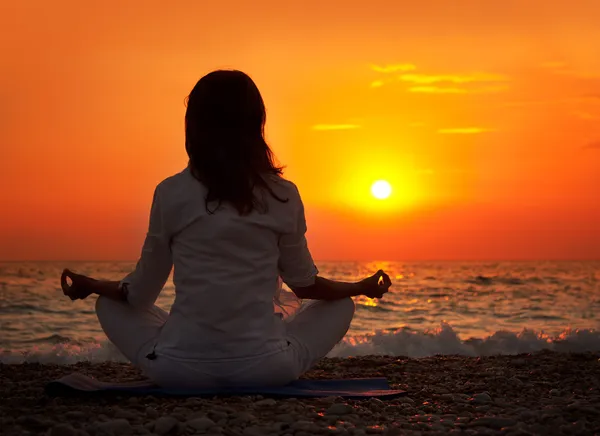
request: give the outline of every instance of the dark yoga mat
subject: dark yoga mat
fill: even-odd
[[[261,387],[222,389],[169,389],[161,388],[148,381],[117,383],[103,382],[78,373],[74,373],[47,384],[45,389],[47,394],[51,396],[94,395],[109,393],[134,396],[145,395],[162,396],[205,397],[242,395],[261,395],[267,397],[323,397],[338,396],[350,399],[357,399],[374,397],[388,399],[406,395],[405,391],[391,389],[386,379],[382,378],[345,379],[337,380],[299,380],[283,387]]]

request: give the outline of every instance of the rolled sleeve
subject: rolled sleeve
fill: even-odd
[[[128,303],[135,307],[144,308],[152,306],[155,302],[169,277],[173,264],[170,243],[170,238],[165,229],[159,190],[160,185],[155,190],[151,209],[149,226],[140,257],[133,272],[128,275],[120,282],[126,291]]]
[[[289,233],[281,235],[279,241],[279,269],[280,275],[284,282],[291,288],[307,287],[314,284],[318,271],[308,247],[306,236],[307,227],[303,205],[298,193],[298,203],[295,226],[293,231]]]

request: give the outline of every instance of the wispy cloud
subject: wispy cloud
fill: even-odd
[[[583,146],[582,148],[585,149],[599,149],[600,151],[600,140],[596,141],[594,141]]]
[[[498,74],[484,73],[457,74],[441,75],[434,75],[418,73],[413,73],[409,74],[403,74],[399,76],[399,80],[419,84],[429,84],[446,83],[459,84],[474,83],[505,82],[509,80],[507,76]]]
[[[408,88],[408,92],[419,93],[444,94],[465,94],[469,92],[467,89],[455,87],[448,87],[426,86],[416,86]]]
[[[579,118],[585,120],[593,120],[600,119],[600,116],[598,115],[593,114],[587,111],[579,110],[577,110],[573,112],[574,115]]]
[[[387,73],[402,72],[413,71],[417,68],[414,64],[406,63],[404,64],[397,64],[381,66],[376,65],[372,65],[371,68],[374,71],[381,73]]]
[[[392,77],[394,78],[378,79],[370,83],[372,88],[377,88],[392,82],[404,82],[410,84],[408,91],[415,93],[444,94],[494,93],[507,89],[506,82],[511,81],[507,75],[483,72],[460,73],[458,74],[433,74],[418,72],[414,71],[418,68],[413,64],[406,63],[382,66],[372,65],[371,69],[379,73],[387,74],[389,78],[390,73],[402,73]]]
[[[318,131],[343,130],[348,130],[361,128],[361,126],[356,124],[318,124],[313,126],[312,125],[312,129]]]
[[[437,133],[444,134],[477,134],[482,133],[493,132],[497,129],[482,128],[478,127],[468,127],[466,128],[449,128],[439,129]]]
[[[569,97],[553,99],[539,100],[534,100],[514,101],[501,104],[506,107],[514,107],[537,106],[559,105],[563,105],[569,103],[590,103],[594,104],[600,102],[600,95],[590,94],[574,97]]]
[[[540,66],[544,69],[548,70],[554,74],[558,75],[569,76],[576,78],[585,79],[600,79],[600,72],[596,71],[596,72],[585,71],[576,68],[564,62],[555,62],[554,61],[542,63]]]

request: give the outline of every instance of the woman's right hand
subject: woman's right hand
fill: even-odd
[[[392,283],[389,277],[383,270],[380,270],[372,276],[367,278],[360,281],[359,284],[362,290],[362,294],[370,298],[382,298],[385,293],[387,293]]]

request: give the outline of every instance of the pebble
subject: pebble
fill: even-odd
[[[273,399],[269,398],[267,399],[265,399],[255,402],[255,406],[273,406],[277,405],[277,401]]]
[[[335,403],[337,404],[332,404],[325,412],[326,415],[345,415],[353,413],[354,410],[353,407],[347,404],[341,403]]]
[[[469,426],[473,427],[480,426],[487,427],[491,427],[495,429],[500,429],[502,428],[515,426],[518,423],[514,419],[498,417],[483,417],[470,422]]]
[[[232,418],[230,421],[231,425],[235,425],[242,424],[256,420],[255,416],[248,412],[242,411],[241,411],[233,414],[232,413]]]
[[[216,425],[216,423],[212,420],[206,417],[199,417],[201,418],[196,418],[188,421],[186,422],[186,426],[194,429],[198,431],[205,431],[212,427]]]
[[[51,429],[50,436],[76,436],[77,432],[71,425],[62,423],[64,424],[59,424],[55,426]]]
[[[101,422],[96,425],[97,435],[117,436],[124,435],[128,435],[132,433],[132,428],[128,420],[124,419],[115,419],[104,422]]]
[[[154,432],[159,435],[166,435],[173,431],[178,427],[179,421],[171,416],[163,416],[156,420],[154,428]]]
[[[127,410],[119,409],[115,413],[114,417],[117,418],[121,418],[129,420],[135,420],[139,417],[138,416],[137,414]]]
[[[492,402],[492,398],[489,394],[484,392],[476,395],[473,398],[473,402],[476,404],[486,404]]]
[[[245,427],[242,434],[245,436],[263,436],[267,435],[271,432],[268,428],[257,426],[255,426]]]
[[[88,416],[89,415],[85,413],[80,411],[67,411],[65,415],[67,419],[83,420],[87,420]]]
[[[290,414],[280,414],[275,416],[275,420],[281,422],[286,423],[290,423],[295,421],[297,419]]]
[[[150,418],[154,419],[158,417],[159,415],[157,411],[152,407],[147,407],[145,410],[146,415]]]
[[[401,397],[397,399],[396,398],[396,402],[403,404],[414,404],[415,402],[411,398],[407,397]]]

